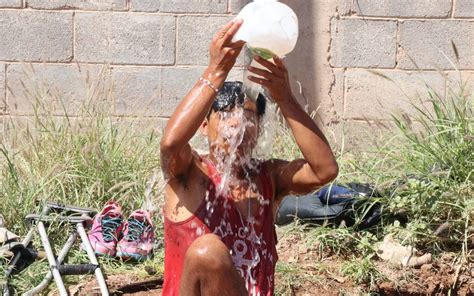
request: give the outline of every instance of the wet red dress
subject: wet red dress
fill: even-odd
[[[229,250],[236,268],[245,281],[250,295],[273,295],[275,265],[278,258],[276,251],[276,236],[272,210],[273,190],[269,173],[263,164],[260,169],[260,176],[263,187],[263,199],[259,204],[259,208],[253,218],[249,219],[243,218],[229,196],[218,196],[215,191],[221,179],[215,167],[209,160],[205,160],[210,174],[209,194],[204,200],[194,215],[182,222],[174,222],[166,218],[164,223],[165,239],[165,266],[163,295],[179,295],[180,282],[184,264],[184,258],[187,250],[194,240],[204,234],[213,233],[220,237]]]

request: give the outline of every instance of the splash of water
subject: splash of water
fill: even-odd
[[[260,120],[259,126],[260,131],[256,146],[253,152],[253,157],[260,160],[266,160],[271,157],[272,149],[277,130],[277,117],[276,104],[268,100],[267,99],[266,109],[265,113]]]
[[[164,175],[161,170],[152,172],[154,173],[152,175],[146,183],[146,187],[144,193],[144,201],[141,208],[149,212],[153,215],[157,209],[160,209],[163,205],[163,198],[160,198],[164,195],[166,184],[164,179]]]
[[[236,167],[240,167],[251,166],[251,162],[250,155],[246,154],[239,154],[237,150],[241,147],[245,134],[246,128],[251,126],[253,124],[245,118],[243,108],[237,106],[232,112],[220,112],[219,115],[221,116],[218,128],[218,142],[221,141],[224,143],[216,143],[215,147],[218,147],[214,151],[214,155],[217,161],[216,165],[221,177],[221,181],[217,189],[217,194],[222,195],[229,194],[229,185],[234,184],[239,180],[235,180],[235,176],[232,174]],[[236,121],[240,124],[229,125],[227,124],[232,121]],[[219,144],[223,144],[224,148]]]
[[[255,216],[263,213],[263,205],[268,205],[269,201],[265,199],[252,177],[259,174],[261,163],[270,156],[271,148],[276,130],[276,118],[275,107],[274,103],[268,103],[265,115],[259,119],[258,123],[246,117],[244,109],[239,106],[235,107],[232,112],[222,112],[218,128],[219,133],[218,138],[224,145],[218,142],[213,144],[218,148],[213,150],[216,161],[216,167],[222,180],[216,189],[217,196],[232,196],[231,188],[243,186],[246,192],[252,192],[257,194],[255,198],[246,197],[249,211],[245,216],[238,210],[243,227],[239,236],[245,240],[237,240],[231,252],[234,262],[245,260],[245,272],[239,271],[245,280],[247,288],[251,295],[256,295],[257,280],[253,275],[253,270],[259,266],[261,260],[259,251],[263,244],[262,237],[257,235],[255,227],[256,222]],[[248,129],[256,128],[255,124],[259,124],[259,132],[256,145],[252,151],[245,151],[248,144],[244,141],[253,141],[245,136]],[[225,197],[224,202],[224,213],[221,219],[221,230],[227,230],[226,225],[229,215],[229,201]],[[208,213],[212,215],[213,204],[206,200],[206,206]],[[256,201],[259,205],[260,212],[252,213],[252,205]],[[238,178],[235,172],[240,169],[245,170],[244,178]],[[246,253],[250,254],[251,259],[243,259]],[[235,119],[239,124],[227,124]]]

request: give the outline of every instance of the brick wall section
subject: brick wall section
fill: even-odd
[[[467,83],[468,92],[472,95],[472,84],[474,65],[474,0],[381,0],[377,1],[367,0],[338,0],[336,7],[336,12],[331,20],[329,55],[329,65],[336,74],[342,71],[344,76],[343,89],[343,113],[338,117],[350,127],[349,137],[359,134],[354,130],[372,130],[377,128],[375,123],[389,123],[391,114],[401,112],[411,114],[414,110],[412,104],[425,104],[428,97],[427,85],[435,92],[443,96],[446,91],[445,83],[453,87],[460,81],[456,68],[460,70],[463,83]],[[456,57],[453,43],[457,50],[459,61]],[[335,89],[339,82],[335,79]]]
[[[141,14],[107,13],[88,13],[78,12],[75,16],[75,58],[78,62],[89,63],[108,63],[116,65],[171,65],[175,64],[176,25],[176,17],[165,15]]]
[[[62,114],[61,104],[65,105],[71,115],[79,115],[81,107],[89,98],[94,79],[102,79],[112,86],[103,86],[104,99],[110,99],[113,114],[125,120],[142,115],[149,121],[166,119],[198,77],[208,62],[208,45],[217,28],[233,17],[249,0],[0,0],[0,118],[0,128],[5,117],[26,118],[33,115],[32,91],[52,93],[59,102],[54,102],[52,109],[58,115]],[[290,68],[296,80],[302,77],[305,84],[301,88],[310,106],[325,108],[323,122],[345,122],[354,127],[364,125],[364,120],[377,121],[388,120],[390,112],[400,109],[410,114],[412,110],[404,95],[419,96],[427,82],[435,91],[443,92],[444,78],[436,71],[442,71],[455,83],[455,64],[461,71],[462,76],[472,80],[474,69],[474,0],[333,0],[295,0],[283,1],[298,10],[302,30],[298,49],[294,53],[303,56],[306,50],[305,45],[316,48],[318,59],[298,60],[298,56],[289,56]],[[231,79],[242,79],[243,57],[231,75]],[[315,90],[305,91],[313,76],[321,80]],[[452,46],[454,42],[459,56],[457,62]],[[396,82],[397,86],[381,76],[386,76]],[[313,64],[322,61],[322,65],[308,65],[308,60]],[[315,72],[308,71],[311,67],[319,70]]]
[[[0,61],[49,62],[71,62],[73,51],[73,30],[72,12],[56,12],[17,10],[0,10]]]
[[[396,60],[397,23],[394,21],[366,20],[349,18],[336,20],[331,24],[332,42],[331,61],[331,65],[335,67],[346,68],[354,67],[373,68],[395,68]]]
[[[453,62],[457,64],[451,41],[455,44],[459,55],[459,70],[466,70],[474,69],[474,22],[461,21],[457,20],[407,20],[400,23],[399,30],[399,44],[400,50],[398,58],[398,66],[402,69],[427,69],[434,70],[439,69],[454,70]]]
[[[166,119],[200,75],[208,61],[208,44],[217,29],[232,18],[248,1],[244,0],[32,0],[0,0],[0,114],[2,124],[5,117],[27,118],[34,115],[35,104],[48,104],[48,110],[58,115],[64,115],[62,105],[66,106],[68,114],[73,116],[80,115],[82,107],[88,100],[96,79],[104,81],[102,97],[110,100],[112,113],[118,117],[139,117]],[[242,71],[238,67],[231,73],[234,79],[242,79]],[[54,99],[50,102],[38,102],[37,97],[46,94]]]
[[[452,0],[415,0],[417,1],[409,0],[380,0],[376,1],[372,0],[358,0],[349,2],[350,7],[354,13],[360,16],[373,17],[392,17],[396,18],[403,17],[416,17],[421,18],[432,17],[443,18],[451,16],[452,4]]]

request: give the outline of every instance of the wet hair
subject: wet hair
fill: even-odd
[[[213,112],[225,111],[230,110],[235,107],[236,104],[243,105],[245,98],[245,94],[243,88],[243,83],[239,81],[234,81],[230,82],[225,82],[223,86],[219,91],[217,96],[214,101],[208,116]],[[260,116],[265,113],[266,105],[266,99],[264,95],[260,93],[257,98],[256,102],[257,110],[257,115]]]

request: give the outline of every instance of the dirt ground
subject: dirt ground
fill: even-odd
[[[147,279],[140,278],[135,275],[121,274],[123,275],[113,275],[107,277],[107,282],[111,295],[133,295],[137,296],[156,295],[161,295],[162,279],[155,277],[151,277]],[[92,277],[90,281],[75,285],[69,288],[70,293],[72,296],[77,295],[100,295],[98,285],[95,279]]]
[[[451,295],[474,295],[474,262],[469,263],[461,268],[455,265],[455,255],[446,253],[438,259],[434,260],[431,264],[426,264],[417,269],[394,266],[383,261],[375,260],[375,265],[385,279],[370,287],[357,284],[353,281],[341,275],[341,266],[348,259],[335,255],[327,254],[320,254],[315,250],[308,249],[298,240],[290,236],[279,241],[278,251],[280,262],[287,262],[302,267],[303,281],[293,280],[294,286],[291,295],[357,295],[369,291],[376,295],[405,295],[409,296],[422,295],[448,295],[451,288]],[[276,274],[276,281],[285,279],[284,273]]]
[[[338,270],[342,263],[340,259],[328,259],[325,263],[331,267],[318,275],[319,277],[312,281],[306,281],[293,288],[291,295],[359,295],[366,290],[376,295],[448,295],[449,291],[456,280],[455,288],[451,290],[451,295],[474,295],[474,274],[469,275],[467,272],[461,273],[456,276],[456,270],[447,264],[441,263],[435,263],[424,266],[419,269],[400,269],[389,266],[381,262],[377,262],[377,268],[388,278],[370,289],[365,285],[358,285],[349,279],[338,274]],[[472,268],[471,274],[474,270],[474,265]],[[310,267],[306,271],[311,272]],[[326,278],[321,280],[321,276]],[[278,274],[276,277],[278,282]]]
[[[451,288],[451,295],[474,295],[474,263],[470,263],[467,267],[459,268],[454,264],[456,258],[451,254],[445,254],[430,264],[426,264],[417,269],[392,266],[384,262],[376,260],[377,269],[382,273],[384,280],[370,287],[357,284],[348,278],[341,275],[340,268],[347,258],[328,254],[320,254],[315,250],[305,248],[303,243],[296,241],[290,237],[280,240],[278,247],[279,261],[293,268],[288,271],[279,271],[276,275],[276,280],[280,288],[284,286],[286,295],[359,295],[365,290],[377,295],[448,295]],[[108,276],[108,285],[113,295],[161,295],[162,279],[158,278],[141,279],[136,276],[123,274]],[[71,295],[99,295],[96,281],[92,280],[86,283],[70,287]]]

